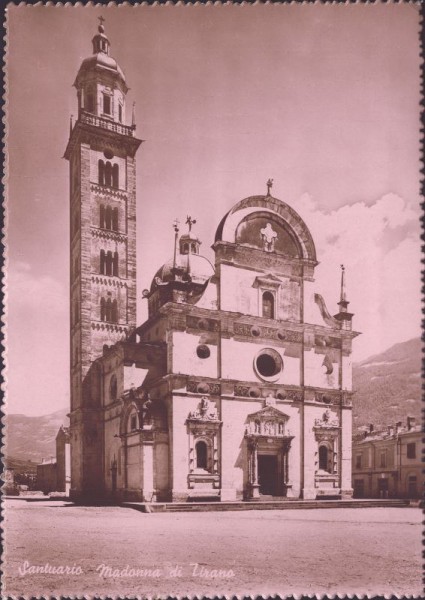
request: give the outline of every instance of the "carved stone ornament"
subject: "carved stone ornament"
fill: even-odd
[[[206,396],[202,397],[197,409],[189,413],[188,420],[207,421],[219,421],[218,413],[217,409],[214,403],[209,400]]]
[[[208,382],[202,381],[191,380],[187,384],[186,388],[188,392],[193,393],[207,394],[214,395],[220,395],[221,391],[221,387],[219,383]]]
[[[270,392],[264,399],[264,407],[271,406],[275,406],[276,404],[276,400]]]
[[[233,331],[235,335],[247,337],[254,337],[270,339],[285,340],[286,342],[299,343],[302,341],[302,332],[293,331],[270,327],[241,323],[234,323]]]
[[[321,419],[315,419],[315,427],[324,428],[324,429],[328,428],[332,428],[339,427],[339,420],[336,416],[332,418],[332,416],[329,410],[326,410],[323,414]]]
[[[276,437],[285,437],[290,436],[290,433],[286,426],[289,417],[279,410],[272,406],[267,405],[262,409],[252,414],[248,415],[245,427],[245,436],[252,437],[260,436],[273,438]]]
[[[339,405],[340,403],[341,397],[341,393],[339,392],[328,391],[324,393],[322,392],[315,391],[315,401],[318,402],[325,404],[332,404]]]

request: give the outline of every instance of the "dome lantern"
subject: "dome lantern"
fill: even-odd
[[[102,53],[109,55],[109,50],[110,44],[109,40],[105,34],[105,30],[103,24],[105,20],[102,16],[98,17],[100,23],[98,27],[98,34],[95,35],[92,40],[93,48],[93,54]]]

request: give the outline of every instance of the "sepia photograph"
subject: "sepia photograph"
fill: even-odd
[[[421,381],[420,2],[398,4],[262,3],[34,5],[6,5],[4,225],[5,344],[2,490],[4,525],[2,592],[5,597],[133,597],[142,598],[293,595],[422,596],[422,499],[423,493]]]

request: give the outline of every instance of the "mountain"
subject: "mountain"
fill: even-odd
[[[355,392],[353,399],[353,429],[371,423],[377,426],[386,426],[401,421],[405,424],[407,415],[415,416],[419,424],[421,417],[421,341],[418,337],[405,342],[396,344],[385,351],[353,365],[353,388]]]
[[[16,475],[17,473],[21,474],[26,473],[36,473],[36,467],[37,463],[35,462],[21,459],[7,458],[4,460],[5,468],[13,469]]]
[[[5,430],[5,448],[4,453],[8,461],[15,459],[39,463],[44,458],[54,457],[56,452],[55,445],[55,439],[61,425],[69,426],[69,420],[67,416],[69,409],[64,408],[48,415],[32,417],[21,414],[12,414],[4,416]]]
[[[376,426],[385,426],[400,421],[405,423],[407,415],[415,416],[420,423],[421,413],[421,339],[412,340],[394,345],[384,352],[353,365],[353,387],[355,391],[353,402],[354,429],[362,425],[372,423]],[[55,457],[55,439],[60,425],[69,426],[67,414],[69,409],[65,408],[48,415],[36,417],[31,417],[20,414],[12,414],[5,417],[6,429],[6,454],[9,462],[13,459],[38,463],[44,458]]]

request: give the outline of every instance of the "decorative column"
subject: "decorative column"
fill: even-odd
[[[284,484],[286,492],[286,497],[293,497],[292,485],[289,481],[289,453],[293,436],[291,436],[284,441],[283,451],[284,453],[284,463],[285,467],[284,472]]]
[[[251,497],[254,499],[260,497],[259,489],[258,474],[258,445],[256,440],[252,440],[250,443],[251,455],[251,470],[252,474],[251,487]]]

